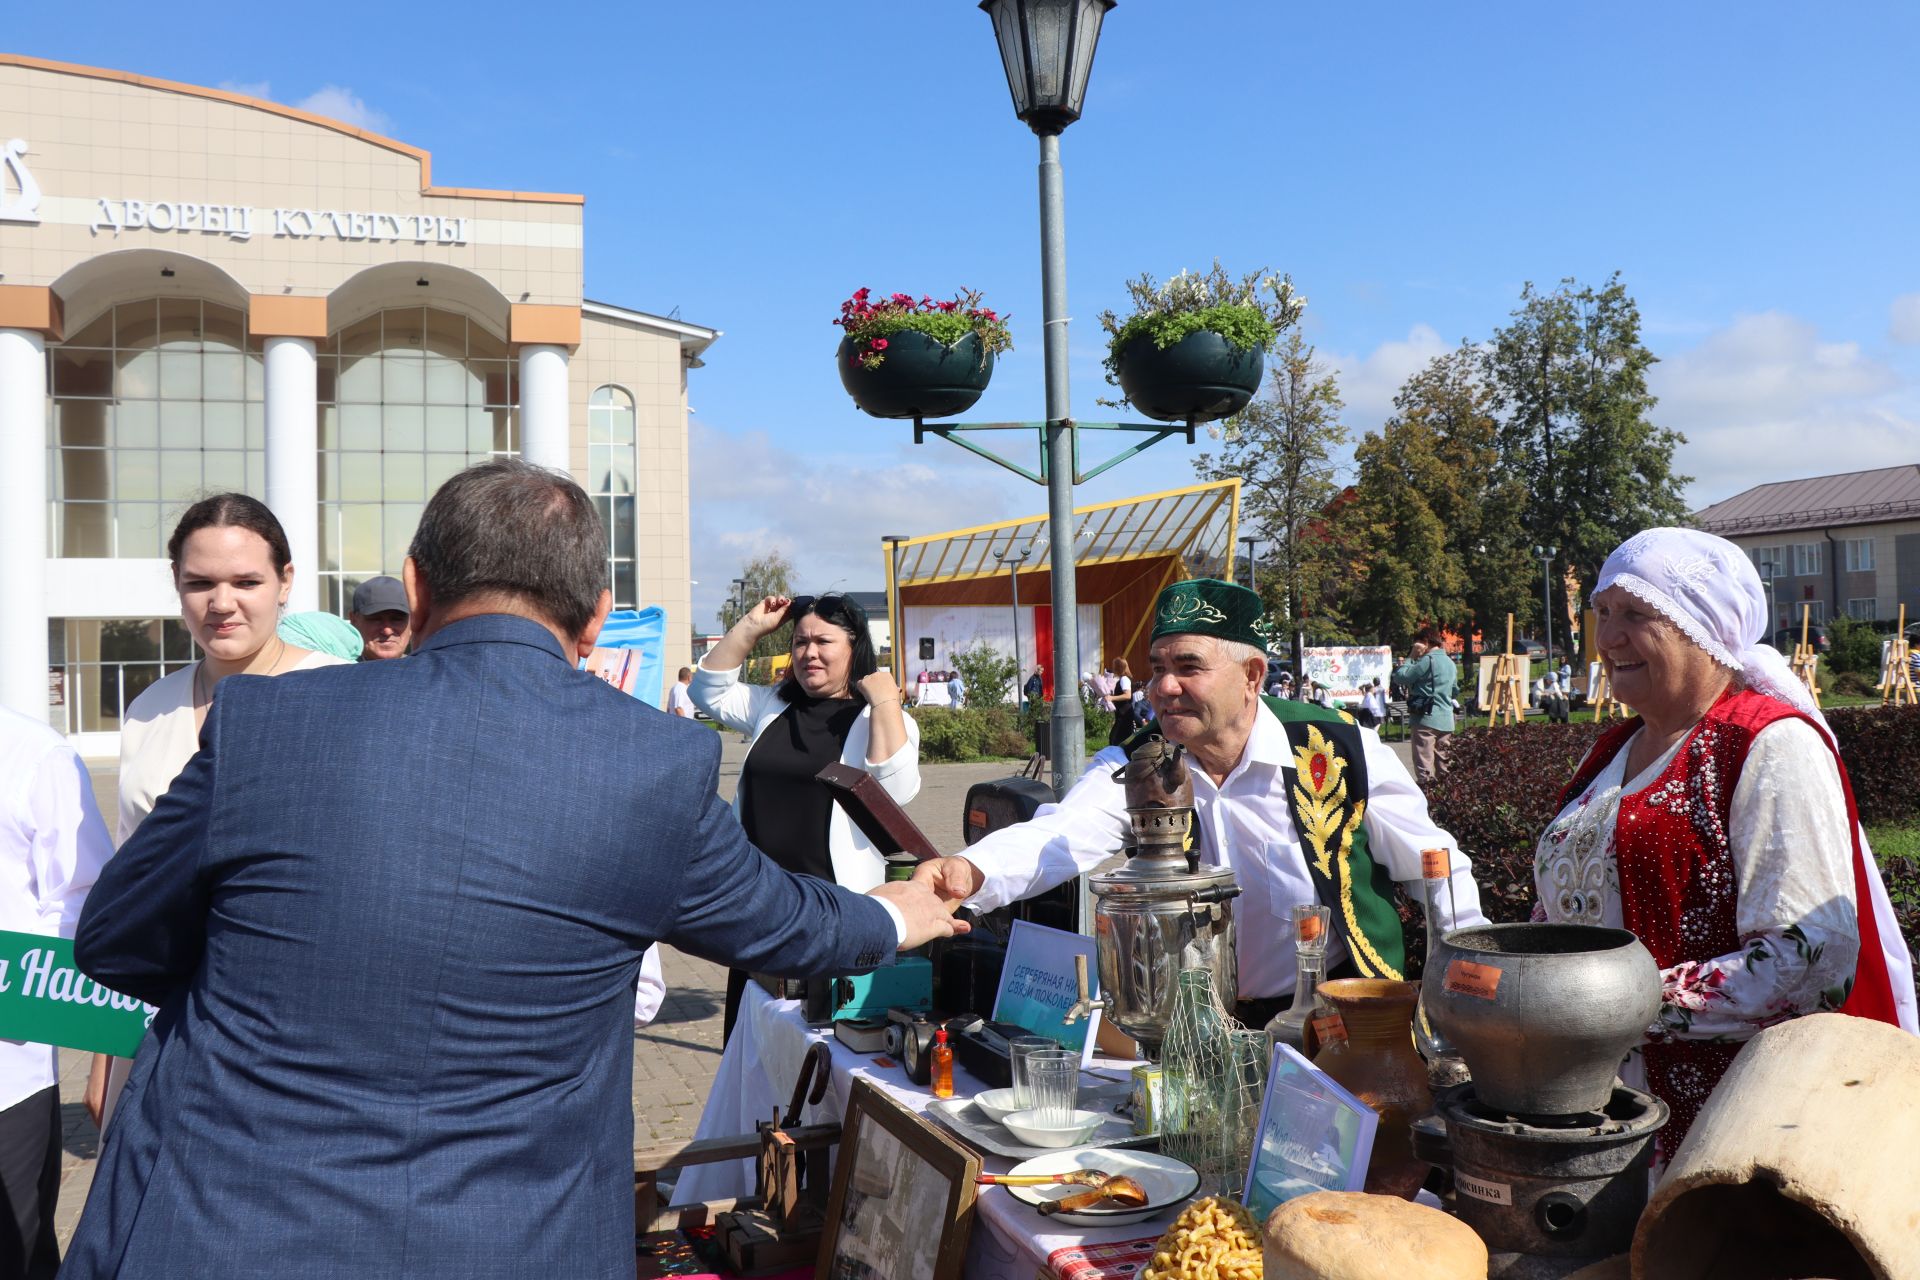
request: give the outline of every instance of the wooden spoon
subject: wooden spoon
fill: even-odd
[[[1126,1208],[1145,1207],[1150,1201],[1143,1187],[1130,1177],[1114,1176],[1098,1187],[1043,1203],[1036,1207],[1043,1216],[1066,1212],[1077,1212],[1107,1202],[1111,1207]]]

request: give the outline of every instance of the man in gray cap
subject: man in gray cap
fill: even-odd
[[[382,575],[365,580],[356,587],[352,596],[349,620],[362,636],[365,645],[359,660],[367,661],[397,658],[405,655],[411,639],[411,611],[403,584],[394,577]]]

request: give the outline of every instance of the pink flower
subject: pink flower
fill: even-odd
[[[873,338],[869,345],[871,350],[878,351],[885,350],[889,344],[887,339],[883,338]]]

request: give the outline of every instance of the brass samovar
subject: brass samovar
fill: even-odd
[[[1231,901],[1241,891],[1230,867],[1201,865],[1191,848],[1195,813],[1191,778],[1183,748],[1154,735],[1139,744],[1113,778],[1124,783],[1130,831],[1126,863],[1114,870],[1090,876],[1101,992],[1107,1017],[1138,1042],[1147,1058],[1156,1060],[1172,1014],[1179,972],[1192,968],[1209,969],[1225,1006],[1231,1010],[1237,994],[1237,965]]]

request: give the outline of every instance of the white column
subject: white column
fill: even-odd
[[[0,704],[42,722],[49,720],[48,617],[46,608],[48,503],[47,483],[48,413],[44,338],[38,331],[0,327]]]
[[[530,344],[519,348],[520,400],[519,407],[520,453],[524,461],[570,473],[570,453],[568,349],[562,345]]]
[[[295,572],[293,587],[286,606],[288,612],[309,612],[319,609],[317,402],[316,343],[308,338],[278,336],[265,339],[265,501],[286,531]]]

